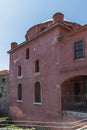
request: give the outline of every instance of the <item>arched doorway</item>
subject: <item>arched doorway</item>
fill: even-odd
[[[71,78],[67,80],[62,83],[62,88],[61,86],[62,92],[61,90],[62,94],[62,109],[65,110],[81,111],[85,112],[86,110],[87,112],[87,76],[85,76],[81,75],[83,76],[78,76]]]

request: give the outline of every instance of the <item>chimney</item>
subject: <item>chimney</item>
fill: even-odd
[[[11,49],[13,49],[17,47],[18,45],[18,43],[14,42],[12,42],[11,45]]]
[[[63,22],[64,18],[64,15],[62,13],[58,12],[54,14],[53,17],[53,21],[54,23],[58,21]]]

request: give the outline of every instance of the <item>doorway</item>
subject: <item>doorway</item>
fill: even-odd
[[[75,100],[76,102],[80,102],[81,98],[80,100],[80,84],[78,83],[74,83],[74,90]]]

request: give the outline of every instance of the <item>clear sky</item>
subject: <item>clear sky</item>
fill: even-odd
[[[10,43],[16,41],[14,42],[23,43],[21,42],[25,41],[25,35],[27,30],[31,27],[36,24],[38,24],[48,19],[52,18],[53,14],[54,14],[57,12],[62,12],[67,20],[74,22],[76,22],[82,25],[87,24],[87,0],[0,0],[0,70],[9,69],[9,56],[7,53],[8,50],[10,50]]]

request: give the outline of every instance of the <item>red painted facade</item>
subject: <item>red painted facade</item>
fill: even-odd
[[[8,53],[10,54],[10,82],[9,95],[10,103],[9,112],[12,119],[21,120],[33,121],[52,122],[57,122],[59,121],[62,114],[63,110],[67,108],[67,106],[65,102],[64,104],[65,99],[64,94],[69,95],[73,95],[78,96],[78,93],[75,93],[76,91],[73,86],[74,86],[77,80],[80,85],[80,94],[86,94],[86,91],[84,85],[84,81],[86,84],[87,68],[87,25],[82,26],[76,23],[69,22],[64,20],[64,15],[61,13],[57,13],[53,15],[53,19],[40,24],[36,25],[28,30],[25,37],[27,39],[23,43],[18,45],[16,42],[11,43],[11,49]],[[74,43],[79,41],[82,40],[84,44],[84,56],[80,58],[75,59],[74,55],[75,52]],[[40,92],[41,96],[41,102],[39,103],[35,102],[35,83],[39,81],[41,90]],[[18,100],[18,85],[21,84],[22,86],[22,100]],[[36,60],[39,60],[39,71],[37,74],[35,71],[35,64]],[[26,49],[29,48],[29,57],[30,58],[26,59]],[[20,65],[21,67],[21,74],[22,75],[18,76],[18,69]],[[67,100],[71,99],[72,102],[73,98],[69,96]],[[82,83],[79,82],[81,79]]]

